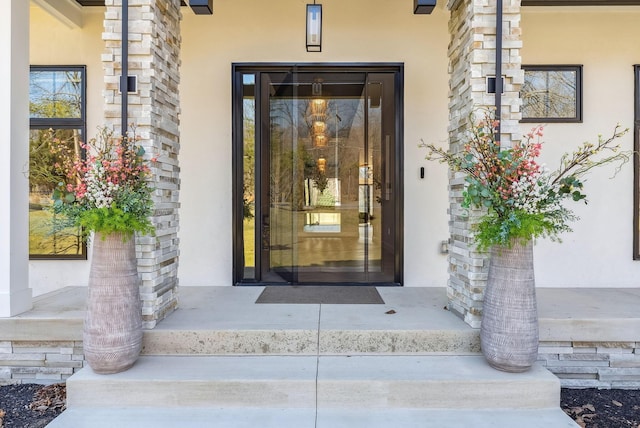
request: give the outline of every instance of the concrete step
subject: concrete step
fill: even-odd
[[[575,428],[579,426],[559,409],[521,409],[461,410],[457,408],[447,409],[387,409],[381,410],[319,409],[316,414],[316,409],[262,409],[250,408],[228,409],[194,408],[122,408],[86,407],[67,410],[46,427],[49,428],[176,428],[281,428],[285,427],[308,428],[506,428]]]
[[[249,356],[235,357],[226,356],[204,357],[197,356],[183,357],[155,357],[141,357],[131,369],[121,373],[110,375],[95,374],[90,368],[85,368],[67,379],[67,403],[68,407],[101,406],[130,407],[135,406],[150,407],[260,407],[315,408],[315,382],[317,369],[315,357],[271,356],[253,357]]]
[[[153,330],[145,331],[143,345],[143,355],[265,355],[314,355],[388,353],[402,353],[425,354],[429,353],[464,354],[480,352],[479,329],[473,329],[444,308],[447,304],[447,294],[438,289],[395,287],[380,287],[379,291],[386,304],[342,305],[295,304],[255,304],[262,287],[208,287],[206,292],[197,287],[181,288],[180,308],[157,325]]]
[[[67,381],[67,402],[71,409],[83,407],[193,407],[236,408],[246,407],[299,409],[308,408],[330,409],[349,408],[362,409],[423,408],[442,409],[451,408],[484,409],[492,408],[529,409],[558,407],[560,400],[559,380],[545,369],[537,365],[527,373],[517,374],[504,373],[493,369],[480,356],[395,356],[194,356],[188,357],[166,356],[144,356],[128,371],[113,375],[98,375],[86,367]]]
[[[458,330],[434,329],[430,330],[390,329],[371,329],[365,330],[351,329],[329,330],[307,329],[291,329],[199,330],[173,330],[158,328],[144,332],[142,355],[156,356],[163,355],[290,355],[393,354],[444,354],[455,355],[476,354],[480,352],[479,330],[467,329]]]
[[[520,374],[500,372],[490,367],[481,356],[355,356],[351,357],[321,357],[319,362],[317,399],[319,407],[336,408],[460,408],[475,409],[498,408],[545,408],[557,407],[560,401],[560,381],[543,367],[536,365],[530,371]]]

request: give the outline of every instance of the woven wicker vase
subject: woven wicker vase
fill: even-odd
[[[523,245],[518,242],[513,242],[511,248],[499,247],[491,249],[487,285],[485,290],[481,328],[481,346],[482,352],[489,364],[496,369],[509,372],[525,372],[537,361],[539,336],[533,260],[533,245],[531,241]]]
[[[89,280],[87,304],[83,335],[83,345],[85,358],[89,365],[96,373],[105,374],[117,373],[126,370],[132,366],[140,354],[142,343],[142,330],[141,307],[134,240],[130,239],[124,242],[121,234],[111,234],[106,236],[96,233],[93,242],[93,254]]]

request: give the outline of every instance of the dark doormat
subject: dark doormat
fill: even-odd
[[[256,303],[277,304],[385,304],[375,287],[369,286],[308,286],[267,286],[258,298]]]

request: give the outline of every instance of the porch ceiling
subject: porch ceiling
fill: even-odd
[[[212,0],[189,0],[189,4],[196,15],[212,15]],[[73,4],[78,4],[82,6],[105,6],[105,0],[74,0],[77,2]],[[181,0],[181,6],[187,6],[187,0]],[[46,0],[34,0],[37,1],[48,1]],[[65,0],[68,1],[74,1],[72,0]]]
[[[602,6],[625,5],[640,5],[640,0],[522,0],[522,6]],[[76,0],[81,6],[104,6],[104,0]],[[186,6],[186,2],[182,0],[182,6]]]
[[[104,6],[105,2],[104,0],[76,0],[80,5],[85,6]],[[181,3],[182,6],[186,6],[186,4],[184,0],[182,0]]]
[[[521,2],[522,6],[612,6],[625,5],[629,6],[634,5],[640,5],[640,0],[522,0]]]

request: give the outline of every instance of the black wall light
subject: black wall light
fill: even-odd
[[[309,52],[321,52],[322,32],[322,4],[315,4],[307,4],[306,9],[306,50]]]
[[[189,4],[195,14],[200,15],[212,15],[213,11],[213,0],[189,0]]]
[[[487,93],[494,94],[496,93],[497,85],[497,78],[494,76],[490,76],[492,77],[487,77]],[[501,78],[501,93],[504,94],[504,78]]]
[[[436,5],[436,0],[414,0],[414,14],[431,14]]]

